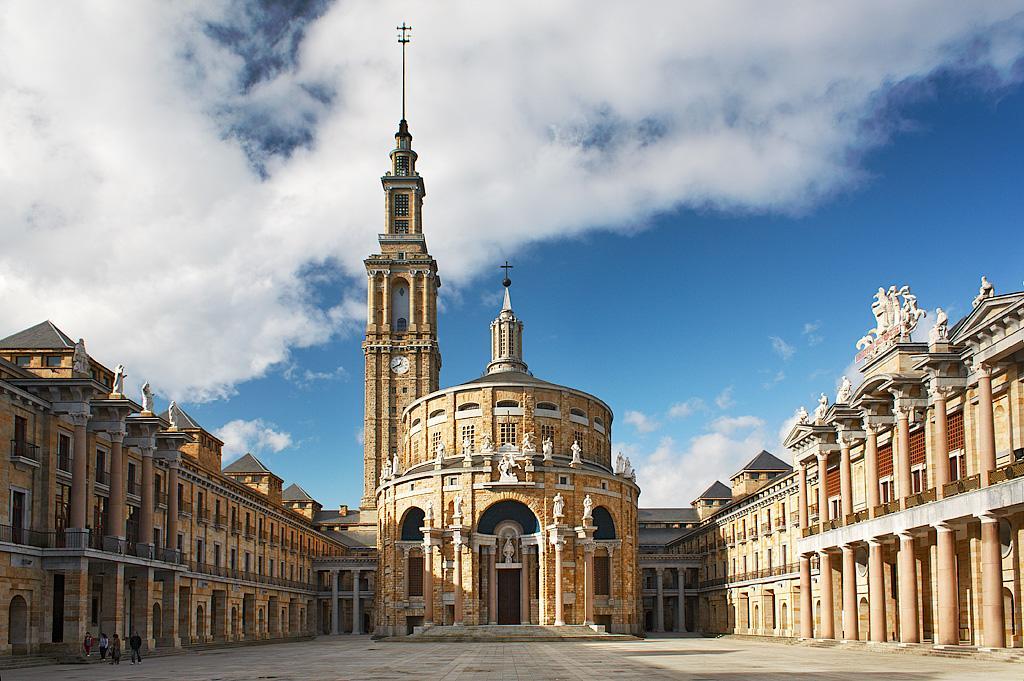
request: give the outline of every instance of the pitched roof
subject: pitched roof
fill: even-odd
[[[176,404],[175,406],[178,413],[180,415],[179,426],[188,429],[202,429],[201,425],[178,405]],[[169,407],[158,416],[161,418],[169,422]]]
[[[51,321],[47,320],[0,340],[0,348],[19,349],[54,349],[75,348],[75,342],[66,334],[58,328]]]
[[[753,459],[740,469],[740,471],[789,471],[793,468],[766,450],[763,450],[753,458]]]
[[[638,513],[640,523],[650,522],[665,523],[684,523],[699,522],[699,516],[695,508],[691,507],[680,507],[678,508],[639,508]]]
[[[706,491],[697,498],[698,500],[705,499],[732,499],[732,493],[731,488],[716,480]]]
[[[247,453],[221,470],[226,473],[270,473],[270,470],[265,467],[259,460],[250,453]]]
[[[665,546],[674,541],[694,531],[693,528],[641,528],[639,529],[638,542],[641,546]]]
[[[282,493],[282,501],[315,501],[302,487],[295,483],[293,483],[286,488]]]

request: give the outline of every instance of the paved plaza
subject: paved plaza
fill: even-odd
[[[1024,665],[1004,662],[949,659],[905,654],[874,654],[836,649],[820,649],[739,639],[661,638],[624,642],[484,643],[391,643],[350,636],[295,643],[231,649],[148,659],[139,667],[123,661],[119,668],[105,665],[54,666],[5,672],[4,681],[65,681],[118,679],[143,681],[328,680],[411,679],[542,681],[549,680],[594,681],[600,679],[680,679],[696,681],[789,680],[912,681],[938,679],[1024,679]]]

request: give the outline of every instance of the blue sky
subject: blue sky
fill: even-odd
[[[691,439],[707,434],[712,421],[749,418],[729,433],[743,443],[752,417],[763,421],[769,449],[780,455],[777,431],[801,403],[812,409],[821,390],[833,397],[837,379],[853,361],[855,341],[871,326],[870,299],[878,285],[909,284],[928,308],[943,307],[957,320],[968,310],[983,272],[1003,291],[1020,290],[1024,272],[1024,163],[1024,89],[982,93],[971,84],[938,77],[918,99],[895,107],[908,129],[862,160],[867,176],[861,184],[798,216],[729,215],[683,210],[664,213],[634,233],[596,233],[581,237],[550,240],[513,252],[513,306],[526,323],[524,352],[534,374],[589,391],[608,401],[616,413],[615,438],[643,461],[670,437],[672,451],[685,452]],[[263,459],[288,480],[297,480],[323,503],[358,502],[361,486],[362,355],[357,335],[293,354],[297,372],[332,373],[331,379],[289,381],[280,371],[242,385],[236,398],[189,407],[202,422],[214,424],[258,415],[293,435],[295,445]],[[447,299],[439,324],[444,363],[441,384],[450,385],[478,376],[488,359],[488,326],[498,309],[501,274],[495,266],[467,283],[459,300]],[[705,461],[707,473],[678,490],[678,504],[686,504],[744,449],[721,451],[728,463]],[[432,158],[423,157],[420,166],[429,187]],[[383,153],[391,126],[382,120]],[[648,419],[625,422],[631,410]],[[428,200],[425,232],[430,236],[430,204]]]
[[[322,2],[271,4],[241,0],[175,5],[141,0],[117,6],[48,8],[38,3],[9,3],[0,13],[0,180],[0,315],[9,333],[49,317],[108,365],[126,364],[133,390],[145,379],[226,441],[231,457],[250,449],[288,482],[297,481],[325,505],[357,504],[361,493],[363,266],[381,227],[381,184],[398,116],[398,56],[392,27],[404,20],[415,26],[410,55],[410,123],[426,184],[425,233],[444,280],[440,326],[444,386],[476,377],[487,362],[488,326],[499,306],[501,261],[513,261],[513,305],[526,324],[525,355],[535,375],[594,393],[613,406],[615,446],[634,459],[647,505],[686,505],[715,478],[724,479],[763,447],[782,455],[779,436],[799,404],[809,406],[853,369],[854,343],[873,324],[868,305],[877,286],[909,284],[929,311],[941,305],[955,321],[968,310],[983,273],[1003,292],[1022,287],[1021,191],[1024,130],[1024,1],[829,4],[729,2],[704,10],[667,2],[640,15],[624,4],[561,3],[557,6]]]

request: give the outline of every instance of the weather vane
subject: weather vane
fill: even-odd
[[[404,22],[399,26],[395,28],[400,31],[397,42],[402,45],[402,120],[406,120],[406,47],[411,39],[411,33],[412,27],[407,25]]]
[[[515,266],[510,265],[508,261],[506,260],[504,265],[498,267],[505,271],[505,276],[503,282],[503,286],[508,287],[511,285],[511,281],[509,277],[509,270]]]

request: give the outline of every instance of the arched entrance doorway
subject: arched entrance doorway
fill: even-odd
[[[161,608],[159,603],[154,603],[152,607],[152,622],[151,626],[152,638],[157,639],[162,638],[162,625]]]
[[[199,642],[205,642],[206,638],[206,623],[203,605],[198,605],[196,609],[196,625],[195,629],[196,633],[196,637]]]
[[[536,549],[541,537],[539,519],[524,503],[512,500],[503,500],[492,505],[481,516],[477,530],[480,534],[493,536],[494,540],[489,557],[488,574],[488,621],[498,624],[509,625],[527,624],[531,622],[530,601],[530,583],[536,584],[539,567]]]
[[[25,599],[21,595],[17,595],[12,598],[9,607],[9,642],[12,654],[21,655],[28,653],[28,611]]]

